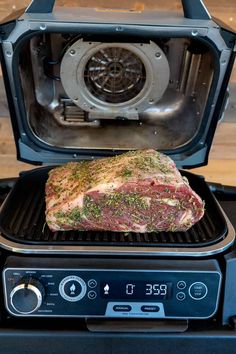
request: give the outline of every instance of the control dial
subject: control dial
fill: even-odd
[[[37,311],[40,307],[42,303],[45,292],[44,288],[40,281],[32,277],[28,277],[21,280],[13,289],[10,294],[10,302],[15,311],[21,314],[27,315]]]

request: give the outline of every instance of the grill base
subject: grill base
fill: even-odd
[[[129,254],[140,254],[147,253],[153,255],[159,254],[172,255],[205,255],[219,252],[232,244],[234,237],[234,230],[212,194],[203,178],[187,172],[183,171],[182,174],[187,177],[191,186],[205,201],[206,205],[206,209],[204,217],[187,232],[136,233],[71,231],[52,233],[45,223],[45,198],[44,196],[45,184],[48,177],[48,172],[51,168],[47,167],[33,170],[22,174],[11,191],[2,208],[0,216],[0,229],[2,234],[0,241],[5,248],[16,250],[18,252],[34,252],[45,253],[52,252],[56,253],[65,252],[75,253],[82,252],[90,253]]]

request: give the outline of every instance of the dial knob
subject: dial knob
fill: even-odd
[[[10,301],[11,305],[17,313],[24,314],[30,314],[36,311],[41,306],[45,292],[43,285],[41,284],[39,280],[32,278],[24,278],[21,282],[14,287],[10,294]]]

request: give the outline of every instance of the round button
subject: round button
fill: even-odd
[[[182,290],[186,288],[186,282],[184,281],[178,281],[177,286],[178,289]]]
[[[97,285],[97,281],[93,279],[90,279],[88,282],[88,286],[91,288],[95,288]]]
[[[73,298],[78,297],[80,294],[82,290],[82,286],[81,286],[80,282],[73,280],[68,280],[64,285],[64,292],[68,297]]]
[[[177,300],[181,301],[185,300],[186,296],[184,292],[178,292],[176,295]]]
[[[97,293],[94,291],[89,291],[88,294],[88,298],[93,300],[94,299],[97,297]]]
[[[208,289],[206,285],[204,283],[200,282],[196,282],[192,284],[191,285],[189,288],[189,294],[192,299],[197,300],[201,300],[206,297],[207,293],[208,293]]]
[[[71,275],[71,276],[66,277],[60,282],[59,287],[59,292],[62,297],[66,300],[71,302],[75,302],[80,300],[85,296],[87,289],[86,283],[80,277]]]

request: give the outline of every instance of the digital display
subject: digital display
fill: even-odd
[[[112,299],[116,300],[123,299],[129,300],[127,299],[152,300],[166,300],[171,298],[172,294],[172,283],[163,281],[117,281],[101,281],[100,286],[100,294],[102,298]]]

